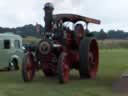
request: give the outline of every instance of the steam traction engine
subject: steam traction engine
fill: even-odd
[[[45,32],[41,33],[42,38],[38,44],[37,45],[35,53],[32,52],[31,47],[25,55],[23,59],[22,70],[22,76],[24,81],[29,81],[33,80],[36,71],[41,69],[46,77],[52,77],[57,76],[60,83],[64,83],[68,81],[69,79],[69,74],[71,69],[75,69],[79,71],[80,77],[81,78],[90,78],[94,79],[96,78],[96,74],[98,69],[99,59],[98,45],[96,39],[93,37],[88,37],[87,35],[88,31],[87,33],[88,24],[91,23],[100,24],[100,21],[98,20],[73,14],[59,14],[53,15],[54,6],[50,3],[46,3],[44,8],[45,14],[44,21],[45,19]],[[74,29],[72,30],[65,26],[64,25],[65,22],[68,22],[66,21],[74,23]],[[84,30],[83,25],[76,22],[81,21],[82,21],[86,23],[86,30]]]

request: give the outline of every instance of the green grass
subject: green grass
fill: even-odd
[[[122,73],[128,69],[128,62],[127,64],[128,58],[128,50],[125,50],[122,49],[118,50],[104,50],[100,51],[100,62],[98,75],[96,80],[81,80],[80,81],[79,76],[77,71],[72,72],[71,77],[71,81],[70,79],[69,83],[62,85],[58,84],[58,83],[57,79],[53,78],[55,79],[45,78],[42,74],[42,72],[38,72],[38,73],[36,76],[34,81],[28,83],[24,83],[22,80],[20,71],[18,72],[4,72],[0,73],[0,96],[118,96],[112,90],[112,86],[117,79],[119,78]]]

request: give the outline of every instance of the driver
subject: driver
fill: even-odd
[[[82,24],[76,24],[74,29],[75,33],[76,44],[77,42],[78,46],[80,44],[80,40],[86,35]]]

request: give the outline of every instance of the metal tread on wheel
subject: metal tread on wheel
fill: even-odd
[[[90,78],[94,79],[96,78],[96,74],[98,69],[99,61],[99,53],[98,44],[95,38],[90,37],[87,37],[83,38],[83,40],[81,40],[79,51],[80,53],[80,64],[79,69],[80,77],[83,78]]]

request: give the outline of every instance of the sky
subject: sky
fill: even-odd
[[[44,26],[44,20],[43,18],[44,14],[43,7],[46,2],[52,2],[55,8],[54,10],[54,14],[63,13],[72,13],[81,15],[101,20],[101,24],[99,25],[91,24],[89,25],[89,29],[92,31],[96,30],[97,31],[103,29],[106,31],[113,29],[114,30],[123,30],[128,32],[128,11],[127,13],[128,5],[128,0],[0,0],[0,26],[5,27],[15,27],[22,26],[26,24],[34,24],[34,26],[37,22],[43,26]]]

